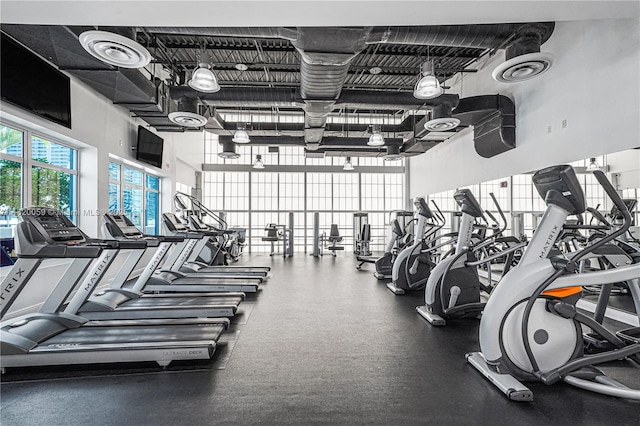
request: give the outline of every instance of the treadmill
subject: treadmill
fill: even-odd
[[[45,208],[30,208],[21,211],[21,216],[40,217],[38,221],[24,220],[17,225],[15,230],[16,250],[19,258],[0,285],[0,316],[4,319],[14,302],[27,285],[35,286],[38,282],[32,282],[33,275],[45,259],[73,259],[67,269],[58,280],[51,293],[37,312],[0,321],[0,367],[3,372],[9,367],[154,361],[161,366],[167,366],[174,360],[210,359],[215,351],[216,343],[229,324],[228,318],[183,319],[108,321],[90,321],[73,313],[59,311],[61,305],[87,273],[82,285],[89,284],[93,276],[100,273],[107,260],[104,254],[115,249],[131,247],[131,243],[87,239],[85,235],[57,210]]]
[[[120,278],[123,288],[146,293],[162,292],[193,293],[226,293],[231,292],[256,293],[259,288],[259,284],[262,279],[258,277],[229,279],[218,276],[191,274],[186,274],[174,269],[156,270],[171,248],[172,251],[164,262],[164,265],[177,263],[182,258],[186,258],[188,253],[185,253],[185,243],[200,241],[201,236],[190,233],[180,236],[148,236],[142,233],[126,216],[118,214],[104,214],[103,218],[105,235],[118,240],[156,240],[158,244],[156,251],[141,274],[137,279],[127,281],[129,273]],[[145,250],[138,250],[137,254],[140,258]],[[135,263],[131,268],[135,268]]]
[[[168,235],[183,236],[186,234],[194,234],[199,236],[200,240],[187,247],[188,257],[182,263],[177,265],[179,269],[185,272],[216,273],[224,274],[226,276],[232,276],[236,275],[243,276],[258,276],[266,278],[270,270],[270,267],[258,267],[240,266],[216,265],[212,266],[198,261],[198,257],[204,248],[211,244],[210,239],[236,232],[232,230],[222,230],[210,228],[202,221],[192,222],[192,228],[194,223],[198,224],[194,229],[190,229],[178,219],[176,215],[172,213],[163,213],[163,228],[167,231]],[[211,250],[220,250],[215,247]]]
[[[91,240],[95,242],[106,242],[111,244],[103,247],[102,252],[95,263],[95,268],[85,277],[63,312],[73,315],[78,314],[88,319],[101,320],[113,319],[186,318],[213,318],[234,316],[244,297],[244,293],[239,293],[220,295],[197,294],[187,293],[171,295],[146,295],[138,288],[134,287],[127,289],[121,287],[120,277],[130,274],[147,246],[156,242],[151,240],[127,240],[123,241]],[[55,240],[47,233],[47,226],[55,222],[58,228],[63,229],[65,233],[73,234],[80,237],[79,242],[89,241],[89,238],[60,211],[49,209],[37,214],[27,211],[20,214],[22,221],[30,225],[33,235],[39,234],[41,240],[50,244],[55,244]],[[129,249],[129,253],[111,287],[94,294],[92,294],[122,249]],[[47,302],[60,306],[65,302],[66,297],[62,298],[54,292],[53,299]]]

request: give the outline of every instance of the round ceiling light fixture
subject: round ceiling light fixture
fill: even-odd
[[[182,111],[177,111],[169,114],[168,116],[169,120],[175,124],[185,127],[192,128],[196,128],[203,127],[207,122],[206,118],[198,114],[190,112]]]
[[[369,69],[370,74],[374,75],[378,75],[382,73],[382,69],[379,67],[376,66]]]
[[[535,52],[514,57],[497,66],[492,72],[492,76],[496,81],[504,83],[516,83],[530,79],[540,75],[547,71],[553,63],[554,57],[550,53]]]
[[[124,68],[140,68],[146,66],[151,61],[151,56],[147,49],[135,41],[121,35],[109,32],[93,30],[84,32],[79,36],[79,40],[83,48],[90,54],[96,58],[108,64]]]
[[[248,70],[249,66],[243,63],[238,63],[235,65],[235,69],[237,69],[239,71],[244,71]]]

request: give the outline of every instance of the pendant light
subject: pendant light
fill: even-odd
[[[351,157],[346,157],[346,160],[343,167],[343,170],[348,171],[353,171],[354,169],[354,167],[351,161]]]
[[[193,71],[191,79],[186,83],[192,88],[198,91],[208,93],[214,93],[219,91],[220,89],[217,79],[211,68],[211,56],[205,51],[203,51],[198,60],[198,67]]]
[[[250,142],[250,138],[248,134],[245,129],[246,128],[244,124],[238,124],[237,126],[237,130],[236,130],[232,139],[233,142],[241,144],[245,144]]]
[[[414,87],[413,96],[418,99],[430,99],[435,98],[443,94],[443,90],[438,80],[434,74],[434,65],[433,61],[425,61],[421,67],[421,77]]]
[[[373,124],[372,127],[372,134],[369,139],[367,143],[368,146],[381,146],[385,145],[385,140],[383,136],[380,132],[380,125],[378,124]]]
[[[253,165],[253,168],[256,169],[264,169],[265,167],[263,162],[261,158],[262,157],[259,153],[257,156],[256,154],[256,160]]]

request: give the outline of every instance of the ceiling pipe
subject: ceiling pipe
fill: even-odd
[[[200,93],[187,86],[175,86],[170,88],[170,95],[172,99],[179,99],[183,97],[198,98],[203,102],[219,108],[228,107],[264,108],[279,107],[304,108],[305,100],[301,98],[299,93],[296,89],[276,88],[227,88],[216,93]],[[423,106],[434,107],[447,102],[453,109],[458,105],[459,97],[455,94],[445,94],[435,99],[421,100],[414,98],[410,92],[392,92],[349,90],[342,90],[340,96],[334,101],[317,101],[318,106],[323,103],[333,103],[332,111],[345,106],[360,109],[370,109],[375,111],[414,109]]]

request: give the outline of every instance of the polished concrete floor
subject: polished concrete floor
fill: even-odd
[[[561,383],[550,387],[540,384],[531,384],[536,399],[530,403],[510,402],[464,360],[464,353],[478,349],[477,320],[454,321],[447,328],[433,328],[415,313],[414,306],[421,304],[421,294],[395,296],[367,270],[356,271],[354,258],[346,251],[336,257],[328,256],[317,259],[303,254],[287,259],[264,256],[246,257],[246,265],[272,265],[272,278],[258,295],[248,300],[213,362],[196,365],[178,365],[162,370],[153,365],[109,366],[58,369],[10,370],[2,380],[0,421],[4,425],[123,425],[298,424],[314,423],[331,424],[538,425],[543,424],[640,425],[640,404],[589,393]]]

